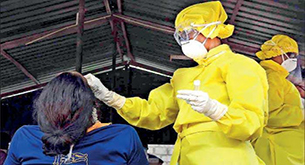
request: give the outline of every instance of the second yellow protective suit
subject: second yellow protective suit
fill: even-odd
[[[123,118],[131,124],[140,127],[152,130],[160,129],[170,124],[174,123],[174,128],[178,135],[171,161],[171,165],[176,165],[177,161],[181,165],[231,165],[252,165],[263,164],[256,155],[249,141],[260,136],[266,123],[268,103],[267,105],[268,86],[265,71],[253,60],[244,56],[233,53],[228,45],[224,44],[210,50],[207,55],[208,59],[197,61],[199,65],[195,67],[178,69],[174,74],[171,82],[163,85],[151,91],[148,100],[142,99],[138,97],[127,98],[123,107],[117,111]],[[212,99],[215,99],[228,107],[227,113],[219,121],[214,121],[204,115],[193,110],[190,105],[183,100],[175,98],[178,90],[187,89],[194,90],[193,80],[201,80],[200,90],[207,92]]]
[[[269,84],[269,118],[268,123],[265,129],[262,137],[257,140],[253,143],[256,151],[259,157],[265,161],[266,165],[304,165],[304,117],[302,112],[300,95],[295,86],[291,82],[286,79],[289,73],[282,66],[275,62],[271,60],[267,60],[260,63],[262,67],[266,70]]]

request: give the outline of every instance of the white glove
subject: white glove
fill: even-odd
[[[109,106],[116,108],[114,109],[118,109],[122,108],[125,103],[126,99],[125,97],[118,94],[112,91],[109,91],[102,83],[98,78],[93,75],[89,73],[90,74],[88,74],[84,76],[87,80],[88,84],[93,92],[96,98],[97,98],[102,101]]]
[[[187,103],[191,105],[192,109],[207,116],[216,121],[223,117],[227,111],[228,109],[228,107],[227,106],[220,103],[216,100],[210,98],[207,93],[202,91],[196,90],[179,90],[178,93],[177,98],[185,100]]]

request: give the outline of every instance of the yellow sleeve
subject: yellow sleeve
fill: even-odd
[[[173,123],[177,116],[179,108],[177,103],[172,84],[167,83],[151,91],[149,95],[148,101],[144,99],[138,98],[140,97],[127,98],[125,103],[123,107],[117,111],[126,121],[132,125],[143,128],[153,130],[157,130],[162,128]]]
[[[299,93],[298,92],[292,84],[285,79],[276,77],[272,75],[268,77],[269,85],[270,89],[269,90],[269,107],[270,111],[269,115],[268,126],[278,127],[299,126],[302,122],[304,120],[302,111],[301,106]]]
[[[269,103],[269,114],[276,110],[278,110],[284,102],[284,82],[281,80],[284,78],[279,77],[278,74],[269,73],[268,76],[269,89],[268,93],[269,99],[268,97]]]
[[[227,136],[231,138],[245,141],[257,138],[262,134],[263,127],[266,125],[268,113],[268,86],[267,77],[264,69],[260,66],[254,61],[246,60],[239,61],[235,60],[237,61],[231,63],[226,69],[224,76],[225,81],[227,85],[227,90],[229,97],[230,102],[228,106],[228,111],[217,123],[221,129]]]

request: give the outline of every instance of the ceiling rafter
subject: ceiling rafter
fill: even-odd
[[[244,1],[245,0],[238,0],[235,6],[231,17],[229,21],[229,25],[230,24],[234,25],[235,24],[235,20],[237,16],[238,12]]]

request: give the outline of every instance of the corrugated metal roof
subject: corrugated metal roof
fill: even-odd
[[[1,43],[14,39],[33,34],[39,33],[75,23],[76,18],[76,14],[78,11],[78,0],[56,0],[52,1],[48,0],[12,0],[1,2],[0,22],[1,24]],[[85,4],[86,11],[85,18],[88,19],[96,18],[100,16],[106,15],[105,8],[101,0],[87,0]]]
[[[29,81],[33,82],[24,74],[13,64],[5,58],[2,56],[0,56],[0,61],[1,61],[0,65],[1,81],[1,90],[2,92],[2,87],[6,86],[12,83],[19,83],[25,81]]]
[[[295,0],[288,1],[280,0],[243,0],[235,18],[233,13],[241,0],[221,0],[222,3],[228,15],[227,22],[232,21],[235,26],[234,34],[227,40],[233,51],[240,53],[255,59],[254,54],[256,50],[259,50],[261,44],[276,34],[286,34],[297,40],[303,60],[305,66],[305,1]],[[16,41],[18,39],[75,24],[76,14],[78,11],[78,0],[8,0],[0,2],[0,19],[1,27],[0,31],[1,45]],[[37,79],[41,82],[47,82],[56,72],[74,69],[76,61],[76,31],[61,36],[57,35],[42,39],[31,44],[27,45],[22,44],[16,47],[12,46],[4,50],[28,70]],[[155,29],[149,29],[140,25],[135,25],[127,24],[126,27],[132,53],[137,62],[159,69],[166,71],[171,72],[180,67],[187,67],[193,65],[193,61],[177,60],[169,61],[169,56],[182,54],[180,48],[175,41],[172,35]],[[177,1],[167,0],[124,0],[122,4],[123,9],[122,14],[137,19],[148,21],[153,24],[167,26],[167,29],[174,29],[174,20],[179,11],[192,4],[204,2],[204,0],[181,0]],[[113,54],[118,54],[115,44],[115,40],[109,23],[101,23],[90,27],[84,31],[84,45],[83,56],[84,70],[88,71],[111,65],[112,57]],[[7,92],[29,86],[34,85],[33,81],[27,77],[14,65],[8,60],[0,56],[1,64],[1,93]],[[85,0],[85,20],[100,19],[107,14],[105,6],[102,0]],[[117,0],[109,0],[110,8],[114,13],[118,12]],[[126,56],[126,41],[120,41],[123,52]],[[117,64],[123,60],[117,55]],[[119,35],[122,35],[123,31],[119,29]]]
[[[8,50],[7,51],[11,56],[21,64],[41,82],[44,77],[53,73],[60,72],[66,70],[73,70],[75,66],[76,34],[71,34],[66,36],[58,37],[53,39],[49,39],[34,43],[27,46],[22,46]],[[113,37],[110,35],[111,33],[110,25],[106,24],[100,27],[84,31],[83,61],[83,65],[85,66],[90,63],[95,63],[99,62],[99,67],[98,64],[91,66],[91,70],[96,69],[101,67],[105,67],[105,65],[100,65],[101,61],[108,62],[106,66],[110,66],[115,45],[114,46]],[[8,85],[17,84],[22,81],[26,81],[31,82],[28,78],[9,61],[1,57],[4,61],[1,60],[1,77],[2,83],[1,88],[5,87]],[[119,58],[117,62],[121,62]],[[28,84],[34,85],[32,82]]]

